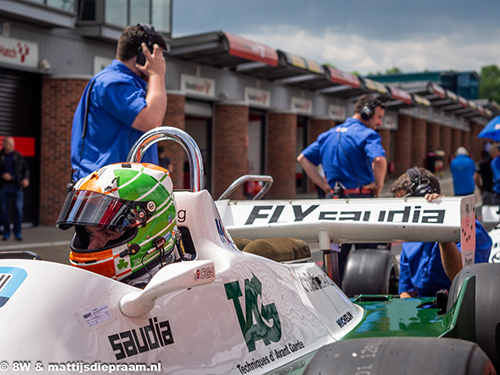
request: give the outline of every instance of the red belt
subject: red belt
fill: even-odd
[[[346,194],[372,194],[373,192],[372,190],[363,188],[355,188],[353,189],[346,189],[343,191],[345,195]]]

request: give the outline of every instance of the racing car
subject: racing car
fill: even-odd
[[[400,299],[396,294],[360,295],[351,299],[333,282],[336,244],[345,242],[414,241],[421,240],[474,242],[474,203],[471,197],[450,197],[431,204],[422,198],[377,200],[376,207],[362,200],[310,201],[217,201],[202,187],[203,165],[200,151],[191,137],[180,129],[164,127],[147,132],[129,153],[129,161],[138,162],[147,148],[156,142],[167,139],[180,143],[188,154],[191,173],[191,190],[174,192],[179,226],[186,252],[192,255],[193,260],[171,263],[158,270],[144,290],[76,267],[40,260],[31,254],[8,254],[0,259],[0,370],[7,372],[47,373],[194,374],[401,374],[439,373],[444,374],[494,374],[500,363],[498,297],[500,272],[495,264],[467,265],[456,278],[448,294],[444,292],[433,298]],[[241,251],[234,242],[236,238],[298,238],[305,242],[316,242],[325,255],[324,269],[311,260],[310,253],[290,251],[288,257],[273,258],[271,245],[265,253]],[[473,249],[464,245],[462,250],[465,263],[473,259]]]

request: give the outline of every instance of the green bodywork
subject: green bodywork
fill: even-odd
[[[459,294],[454,304],[447,312],[440,314],[438,308],[432,307],[435,298],[420,298],[402,299],[397,296],[384,295],[376,296],[361,295],[353,299],[354,303],[362,307],[364,311],[364,316],[361,322],[352,330],[341,339],[345,340],[374,337],[394,337],[398,336],[415,337],[450,337],[463,339],[475,342],[475,277],[471,276],[464,281]],[[303,357],[276,370],[269,374],[302,374],[306,366],[313,358],[315,353],[309,353]]]

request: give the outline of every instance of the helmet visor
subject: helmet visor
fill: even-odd
[[[102,194],[90,191],[82,190],[75,190],[68,194],[56,224],[59,229],[67,229],[74,225],[91,226],[113,230],[117,230],[122,231],[136,226],[144,222],[146,218],[145,202],[138,202],[125,200]]]

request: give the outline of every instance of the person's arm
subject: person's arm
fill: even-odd
[[[320,175],[315,165],[311,162],[301,153],[297,158],[297,160],[311,180],[320,188],[327,193],[330,192],[331,188],[327,181]]]
[[[450,279],[452,281],[462,268],[462,261],[460,252],[454,242],[443,242],[439,244],[441,258],[444,270],[446,274]]]
[[[482,186],[482,182],[481,175],[477,172],[475,172],[473,176],[474,181],[476,185],[480,190]]]
[[[379,156],[374,159],[372,163],[372,167],[375,179],[375,181],[368,185],[364,186],[364,188],[372,190],[375,197],[378,197],[382,189],[384,184],[387,167],[387,162],[385,156]]]
[[[166,65],[161,48],[155,43],[153,54],[150,53],[145,43],[142,43],[143,52],[146,58],[146,62],[144,66],[136,65],[136,68],[142,73],[149,77],[148,84],[148,89],[145,100],[147,104],[139,113],[132,124],[132,128],[145,132],[162,125],[167,106],[167,97],[165,85],[165,81]]]

